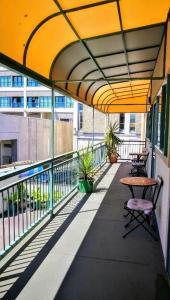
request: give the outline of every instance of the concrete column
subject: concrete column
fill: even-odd
[[[125,113],[125,121],[124,132],[125,134],[129,134],[130,132],[130,113]]]
[[[24,92],[23,90],[24,96],[24,117],[27,117],[27,79],[28,78],[24,77]]]
[[[45,119],[45,113],[41,112],[40,114],[40,118],[43,119]]]
[[[142,113],[141,116],[141,140],[145,140],[146,134],[146,113]]]

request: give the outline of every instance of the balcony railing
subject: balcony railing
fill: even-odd
[[[27,233],[48,214],[52,213],[53,209],[75,189],[78,187],[78,157],[77,152],[72,152],[34,164],[21,170],[17,170],[14,172],[0,177],[0,180],[4,187],[0,189],[0,255],[2,256],[6,254],[9,249],[14,245]],[[106,161],[106,151],[105,146],[102,142],[93,147],[93,151],[94,165],[97,171]],[[5,186],[5,185],[9,179],[11,183]]]
[[[132,158],[133,157],[129,155],[129,153],[142,152],[142,148],[146,147],[145,146],[145,141],[143,140],[144,141],[132,140],[125,140],[119,145],[118,150],[118,152],[120,156],[119,159],[124,160],[131,160]]]

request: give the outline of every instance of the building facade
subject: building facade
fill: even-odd
[[[81,104],[69,97],[62,95],[55,91],[55,119],[60,121],[73,123],[73,150],[75,150],[84,147],[93,140],[95,144],[103,140],[105,130],[110,122],[118,121],[119,127],[119,134],[122,139],[143,139],[144,134],[144,130],[141,125],[142,119],[144,114],[129,114],[131,113],[123,114],[111,114],[107,117],[102,113],[96,110],[94,112],[94,135],[93,132],[93,128],[92,124],[93,112],[91,108],[86,105]],[[10,114],[27,117],[34,117],[44,119],[51,119],[51,90],[32,79],[0,66],[0,113]],[[106,124],[103,126],[100,124]]]
[[[30,78],[27,78],[19,74],[9,70],[3,67],[0,67],[0,112],[3,113],[14,114],[28,116],[33,116],[40,117],[46,119],[50,119],[51,107],[51,93],[50,89],[42,85],[36,81]],[[66,97],[56,92],[55,93],[55,119],[60,120],[69,121],[73,121],[74,101],[70,97]]]

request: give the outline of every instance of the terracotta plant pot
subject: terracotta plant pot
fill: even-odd
[[[117,159],[118,159],[116,154],[111,154],[110,153],[109,158],[110,163],[117,163]]]

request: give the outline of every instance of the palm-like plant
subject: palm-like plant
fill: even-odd
[[[117,153],[117,148],[122,142],[116,134],[117,130],[119,129],[119,125],[118,122],[114,122],[113,124],[110,123],[108,128],[104,137],[104,141],[107,149],[107,155],[109,156],[113,154],[117,156],[119,156],[118,151]]]
[[[79,179],[84,180],[88,180],[93,181],[94,173],[94,168],[93,155],[92,151],[91,151],[89,146],[81,153],[77,152],[78,157],[79,169]]]

